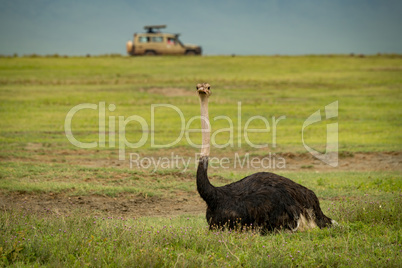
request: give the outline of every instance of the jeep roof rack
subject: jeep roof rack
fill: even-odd
[[[145,28],[143,29],[147,30],[148,33],[153,33],[155,32],[154,29],[161,29],[166,28],[166,25],[148,25],[143,27]]]

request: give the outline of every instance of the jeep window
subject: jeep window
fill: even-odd
[[[171,45],[175,45],[176,43],[176,42],[175,38],[169,37],[168,36],[167,43]]]
[[[139,42],[141,43],[145,43],[149,42],[149,37],[144,36],[140,36],[139,38]]]
[[[154,42],[159,43],[163,42],[163,37],[159,36],[155,37],[152,37],[151,41]]]

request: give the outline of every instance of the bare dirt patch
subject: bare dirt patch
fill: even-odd
[[[25,148],[27,150],[33,150],[33,151],[41,149],[43,147],[42,143],[30,143],[32,142],[28,143],[27,144]]]
[[[402,171],[402,152],[381,152],[359,153],[340,152],[337,167],[332,167],[326,164],[307,153],[302,154],[286,153],[281,155],[286,159],[286,169],[294,171],[307,170],[324,171],[398,171]]]
[[[86,215],[106,215],[124,217],[159,216],[168,217],[180,215],[197,215],[205,212],[206,207],[202,199],[194,194],[183,194],[171,199],[151,197],[135,196],[124,195],[119,197],[112,197],[95,195],[87,196],[69,196],[65,194],[44,194],[20,193],[16,192],[6,193],[4,192],[0,194],[0,207],[2,210],[17,209],[23,209],[32,213],[39,214],[45,214],[68,215],[74,213],[78,213]]]
[[[280,159],[284,161],[285,165],[273,165],[265,171],[273,172],[282,171],[304,171],[309,170],[323,172],[350,171],[402,171],[402,152],[339,152],[338,167],[333,167],[328,165],[308,153],[295,153],[289,152],[285,153],[257,154],[257,155],[249,154],[249,159],[254,158],[269,158],[274,159],[278,164]],[[82,149],[43,150],[40,144],[32,144],[27,146],[30,153],[28,157],[22,158],[23,157],[4,156],[0,157],[0,160],[16,162],[59,163],[67,163],[71,165],[89,167],[109,167],[136,170],[138,170],[138,166],[131,164],[128,152],[125,160],[120,160],[116,152],[112,151],[94,151]],[[185,160],[192,160],[187,171],[195,171],[197,154],[193,152],[180,148],[176,149],[162,150],[139,154],[140,159],[147,158],[157,160],[161,158],[173,159],[176,156]],[[230,162],[230,169],[236,171],[245,171],[256,172],[257,169],[250,167],[248,168],[240,165],[232,152],[225,152],[221,153],[216,153],[211,157],[216,157],[217,159],[228,158]],[[242,160],[246,157],[248,152],[237,152],[238,156]],[[154,168],[151,164],[149,169],[139,169],[145,171],[150,171]],[[233,165],[236,161],[237,165]],[[212,171],[214,167],[210,167]]]
[[[125,217],[158,216],[168,217],[189,214],[196,215],[205,214],[206,205],[195,190],[189,192],[179,191],[172,197],[149,197],[137,195],[122,194],[116,197],[94,195],[80,196],[71,196],[66,193],[34,193],[0,192],[0,209],[24,209],[36,213],[49,213],[65,215],[77,211],[87,215],[108,215]],[[341,171],[402,171],[402,152],[343,153],[339,154],[339,167],[333,168],[323,163],[309,154],[289,153],[276,154],[279,157],[283,157],[286,161],[286,168],[279,170],[266,170],[271,172],[288,171],[332,172]],[[68,164],[89,167],[98,167],[129,168],[129,161],[119,161],[116,156],[98,159],[90,158],[88,154],[82,154],[76,151],[63,150],[62,155],[52,150],[52,154],[34,154],[28,159],[20,159],[9,157],[1,159],[7,161],[39,163],[51,163],[58,162],[73,154],[75,158],[67,159]],[[42,149],[37,144],[27,146],[33,152]],[[253,173],[258,170],[250,170],[236,169],[232,171],[245,171]],[[224,178],[218,178],[222,182],[227,183]],[[188,152],[183,155],[192,156]],[[176,177],[181,175],[178,171]],[[81,154],[83,158],[77,157]],[[217,182],[217,177],[213,180]]]

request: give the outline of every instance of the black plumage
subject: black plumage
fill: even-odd
[[[211,229],[223,227],[234,228],[239,225],[241,227],[248,226],[261,229],[262,233],[282,229],[287,229],[295,231],[303,225],[317,226],[321,228],[331,225],[332,220],[323,214],[320,208],[319,200],[313,191],[287,178],[268,172],[261,172],[253,174],[233,183],[220,187],[214,187],[210,182],[207,175],[208,163],[208,156],[202,156],[199,161],[197,172],[197,190],[206,203],[207,207],[206,217]]]

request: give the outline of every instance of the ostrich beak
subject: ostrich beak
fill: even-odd
[[[210,89],[210,85],[206,83],[202,84],[197,84],[197,85],[196,89],[199,95],[202,96],[200,95],[205,95],[209,97],[212,93]]]

